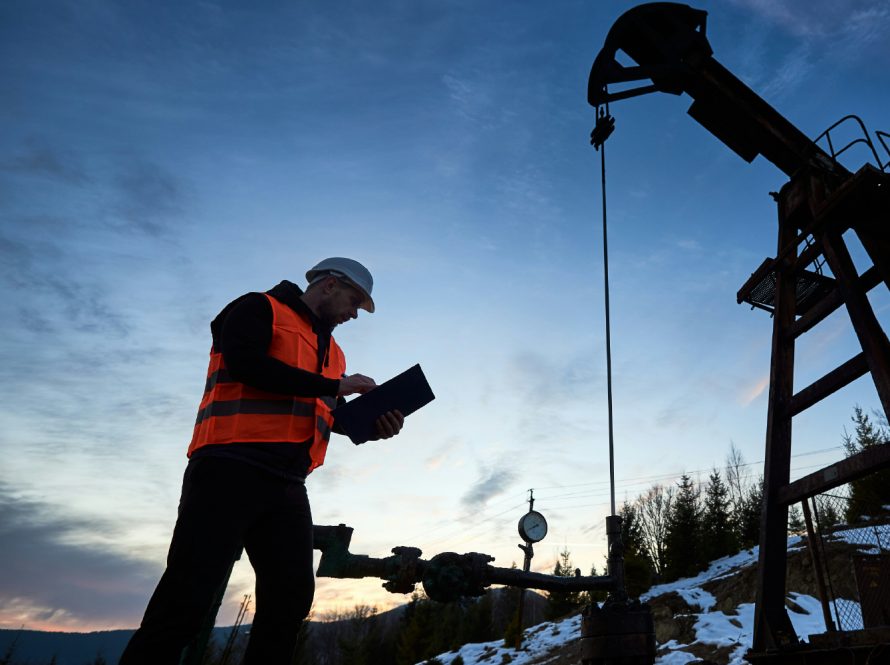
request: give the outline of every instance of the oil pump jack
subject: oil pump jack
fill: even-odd
[[[597,122],[590,141],[600,148],[615,128],[608,103],[656,91],[693,97],[688,113],[747,162],[762,154],[790,178],[774,197],[778,205],[777,257],[765,259],[738,292],[736,299],[773,314],[773,333],[754,641],[747,658],[751,663],[800,663],[804,664],[866,663],[876,644],[890,645],[886,634],[852,643],[837,633],[817,646],[800,643],[785,609],[785,588],[788,506],[890,465],[890,445],[874,447],[790,483],[791,418],[867,373],[873,378],[884,412],[890,416],[890,343],[867,298],[868,291],[882,283],[890,289],[890,177],[863,125],[863,142],[871,149],[879,168],[866,164],[853,174],[836,160],[849,145],[836,150],[827,131],[827,153],[713,58],[705,32],[707,13],[678,3],[650,3],[630,9],[615,22],[593,64],[588,85],[588,102],[597,109]],[[445,602],[468,596],[479,596],[491,583],[553,591],[606,590],[609,594],[605,604],[586,607],[581,620],[581,665],[651,665],[655,659],[654,627],[649,607],[626,596],[620,518],[613,514],[607,518],[608,575],[563,577],[492,566],[493,557],[480,553],[440,553],[425,561],[416,547],[396,546],[389,557],[377,558],[349,553],[353,529],[344,525],[314,527],[314,547],[322,551],[317,576],[352,579],[377,576],[385,581],[384,588],[393,593],[410,593],[419,582],[431,599]],[[841,307],[845,306],[863,351],[801,391],[793,392],[795,340]],[[874,265],[858,275],[843,235],[852,229]],[[198,663],[215,616],[215,609],[203,636],[183,654],[182,664]],[[610,93],[608,85],[649,79],[651,84]],[[622,66],[615,57],[621,51],[638,64]],[[876,136],[887,154],[886,132]],[[829,266],[832,276],[823,275],[822,264]]]
[[[884,413],[890,416],[890,341],[874,313],[866,293],[882,283],[890,289],[890,176],[862,122],[854,116],[845,117],[862,128],[862,137],[836,148],[829,130],[814,142],[712,57],[714,53],[706,37],[706,12],[677,3],[650,3],[630,9],[615,22],[593,64],[588,85],[588,102],[597,109],[597,121],[590,141],[599,148],[614,130],[609,102],[658,91],[678,95],[686,93],[694,100],[687,113],[747,162],[762,154],[790,179],[774,196],[778,207],[778,238],[775,258],[766,258],[737,292],[737,301],[772,313],[773,329],[760,542],[753,647],[746,657],[753,663],[865,663],[879,645],[890,647],[887,631],[851,637],[836,633],[807,644],[799,641],[785,608],[785,591],[788,506],[890,466],[890,445],[875,446],[790,483],[792,418],[866,374],[872,376]],[[462,595],[478,595],[487,584],[497,583],[548,590],[606,589],[611,593],[602,608],[591,606],[584,613],[581,636],[582,665],[646,664],[654,661],[651,615],[645,605],[628,600],[624,587],[620,520],[608,517],[609,575],[597,578],[563,578],[492,567],[488,555],[443,553],[423,562],[415,548],[395,548],[390,559],[355,558],[347,550],[351,529],[328,526],[320,541],[324,553],[318,573],[338,577],[378,576],[388,579],[385,588],[403,592],[419,580],[433,599],[447,600]],[[794,341],[843,306],[846,310],[863,351],[810,385],[794,392]],[[838,162],[838,156],[856,142],[869,147],[877,166],[867,163],[853,173]],[[858,274],[843,234],[850,230],[857,236],[873,266]],[[608,85],[649,80],[648,85],[611,92]],[[637,64],[625,67],[616,60],[620,50]],[[888,157],[887,132],[876,135]],[[828,152],[816,142],[825,138]]]
[[[778,240],[775,258],[765,259],[738,292],[736,301],[769,311],[774,319],[765,451],[764,485],[753,647],[747,658],[753,663],[815,663],[866,662],[876,645],[890,642],[886,631],[854,640],[837,633],[813,646],[800,643],[785,609],[788,506],[890,466],[890,445],[878,445],[790,483],[792,418],[860,377],[870,373],[885,414],[890,416],[890,343],[867,298],[868,291],[882,283],[890,289],[890,176],[862,122],[852,115],[844,119],[858,123],[864,136],[836,150],[829,130],[816,141],[825,139],[829,150],[823,150],[712,57],[713,51],[705,35],[707,13],[679,3],[650,3],[630,9],[615,22],[593,64],[588,85],[588,102],[597,109],[597,124],[590,138],[599,148],[615,128],[609,109],[610,102],[653,92],[688,95],[694,100],[687,113],[749,163],[760,153],[790,178],[774,197],[778,207]],[[794,392],[794,341],[843,306],[846,310],[863,351],[810,385]],[[853,174],[836,157],[854,142],[869,147],[878,167],[866,163]],[[850,230],[856,235],[873,265],[859,275],[843,235]],[[647,84],[611,92],[608,86],[649,80]],[[637,64],[625,67],[617,60],[619,50]],[[887,155],[886,132],[876,133]],[[832,276],[822,273],[826,264]]]

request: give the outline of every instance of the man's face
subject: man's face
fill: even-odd
[[[326,291],[324,300],[319,304],[319,318],[332,328],[351,319],[356,318],[358,310],[365,299],[363,294],[356,288],[344,281],[337,279],[331,288]]]

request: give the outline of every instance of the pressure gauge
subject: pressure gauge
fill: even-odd
[[[548,530],[547,523],[543,515],[537,511],[531,510],[521,518],[518,524],[518,528],[519,534],[524,541],[533,543],[541,541],[546,535]]]

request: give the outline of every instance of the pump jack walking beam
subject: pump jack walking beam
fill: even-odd
[[[885,413],[890,415],[890,344],[869,303],[866,292],[882,282],[890,289],[890,175],[867,164],[853,175],[712,57],[713,52],[705,35],[706,12],[675,3],[653,3],[632,8],[614,23],[591,69],[587,100],[599,111],[592,141],[597,146],[607,138],[615,122],[608,112],[609,102],[658,91],[678,95],[686,92],[694,101],[687,113],[749,163],[760,153],[791,178],[777,196],[779,228],[776,259],[767,259],[739,291],[738,300],[772,312],[774,318],[767,427],[759,571],[753,652],[794,647],[798,641],[784,606],[788,505],[890,465],[890,446],[878,446],[790,484],[792,417],[861,376],[871,374]],[[795,340],[841,306],[845,306],[863,351],[797,394],[793,389]],[[874,265],[860,276],[854,267],[843,233],[853,229]],[[831,278],[806,268],[822,256],[833,274]],[[610,92],[608,85],[647,80],[650,84]],[[615,59],[620,50],[637,64],[625,67]]]

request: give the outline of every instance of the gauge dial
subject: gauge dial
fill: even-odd
[[[547,523],[543,515],[536,511],[532,510],[523,516],[520,520],[518,525],[518,529],[520,537],[527,542],[539,542],[546,536],[548,528]]]

